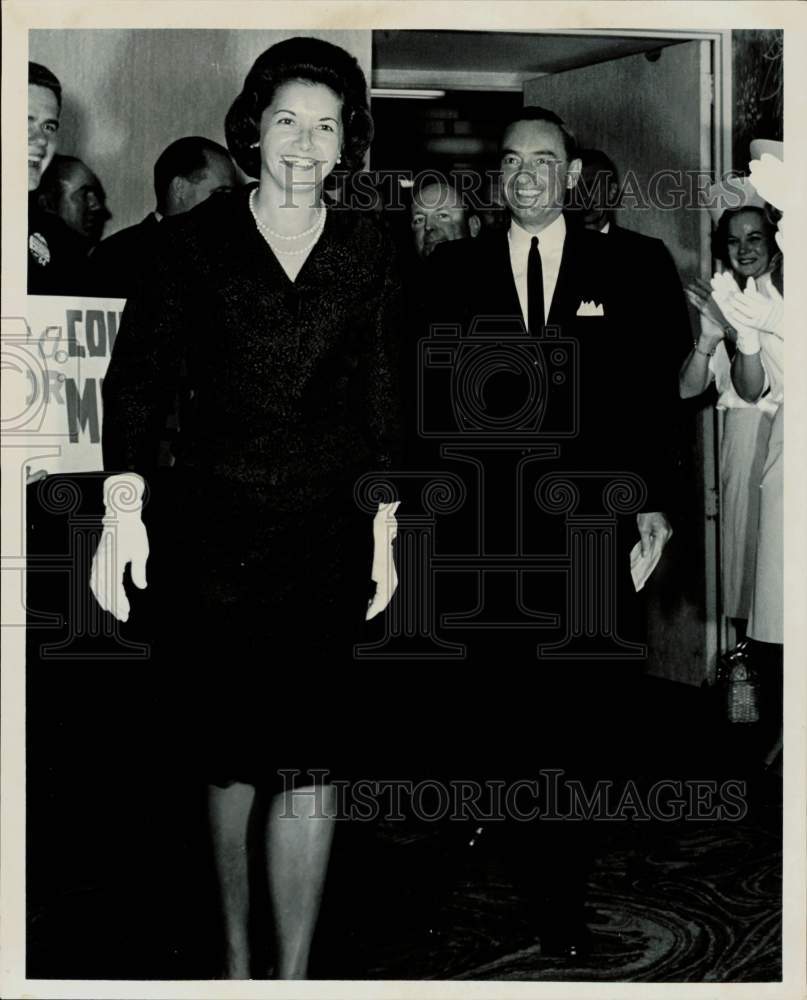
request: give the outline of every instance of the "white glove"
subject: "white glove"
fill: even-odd
[[[737,347],[743,354],[754,354],[760,350],[759,335],[757,330],[748,326],[736,317],[732,318],[729,313],[733,296],[742,294],[730,270],[714,274],[711,280],[712,295],[724,316],[737,331]]]
[[[374,551],[371,578],[376,584],[376,592],[369,602],[365,620],[370,620],[383,611],[388,605],[398,585],[398,578],[393,554],[392,543],[397,535],[397,522],[395,515],[400,501],[380,505],[373,522]]]
[[[744,355],[751,355],[758,354],[761,349],[759,331],[752,327],[748,327],[733,323],[737,332],[737,350]]]
[[[140,589],[146,588],[146,563],[149,553],[147,532],[141,518],[142,500],[145,484],[140,476],[130,473],[106,478],[104,485],[104,501],[106,512],[102,520],[103,530],[92,564],[89,588],[102,609],[111,613],[120,621],[128,621],[130,606],[123,584],[125,568],[131,563],[132,582]]]
[[[783,297],[771,283],[770,296],[761,294],[757,289],[753,278],[749,278],[745,290],[731,295],[724,310],[724,314],[732,325],[740,325],[775,334],[781,338],[783,334],[783,318],[784,310]]]
[[[715,302],[725,315],[724,305],[729,301],[731,295],[740,291],[732,273],[727,270],[721,273],[715,273],[710,281],[712,289],[712,296]]]

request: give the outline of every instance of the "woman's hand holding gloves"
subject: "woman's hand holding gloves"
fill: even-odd
[[[149,553],[147,532],[141,518],[142,502],[145,485],[141,477],[133,473],[108,477],[104,483],[105,514],[102,520],[103,530],[92,564],[90,579],[90,589],[103,610],[110,612],[117,620],[128,621],[130,609],[123,582],[126,565],[130,564],[133,583],[140,589],[146,588],[146,564]]]
[[[380,504],[373,522],[374,551],[371,578],[376,584],[376,593],[367,605],[366,620],[370,620],[387,607],[398,585],[398,579],[392,547],[393,542],[397,534],[397,522],[395,514],[399,506],[399,501],[384,504]]]

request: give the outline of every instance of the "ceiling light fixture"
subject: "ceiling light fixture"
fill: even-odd
[[[438,99],[444,97],[446,93],[444,90],[395,88],[371,88],[370,94],[372,98],[389,98],[408,99],[431,100]]]

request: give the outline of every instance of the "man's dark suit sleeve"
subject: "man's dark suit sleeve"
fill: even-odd
[[[644,265],[637,277],[638,306],[640,310],[639,322],[648,345],[643,354],[641,379],[637,370],[637,421],[646,422],[640,437],[646,454],[636,456],[643,468],[649,494],[646,509],[670,512],[677,507],[686,447],[683,409],[678,389],[678,371],[692,347],[689,313],[679,274],[669,251],[661,240],[648,240]]]
[[[680,277],[670,252],[664,244],[659,241],[657,265],[655,269],[657,276],[655,284],[663,307],[659,313],[659,333],[664,350],[668,355],[675,372],[676,393],[678,371],[691,350],[693,344],[689,312]]]
[[[91,295],[100,297],[127,298],[132,280],[131,270],[125,256],[121,251],[119,240],[112,236],[100,243],[90,256],[88,264],[88,283]]]
[[[112,472],[131,470],[147,476],[155,466],[159,440],[164,432],[165,420],[178,385],[180,365],[193,323],[192,312],[193,290],[181,264],[187,251],[179,239],[175,244],[166,240],[144,267],[137,287],[127,301],[103,386],[103,425],[102,438],[105,469]]]

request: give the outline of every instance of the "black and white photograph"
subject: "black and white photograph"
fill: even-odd
[[[805,997],[805,580],[807,495],[803,254],[807,13],[800,2],[670,3],[39,3],[11,0],[3,7],[2,474],[2,996],[13,997],[615,997]],[[27,201],[18,136],[28,102]],[[795,307],[785,312],[785,219]],[[785,446],[785,354],[793,376]]]

